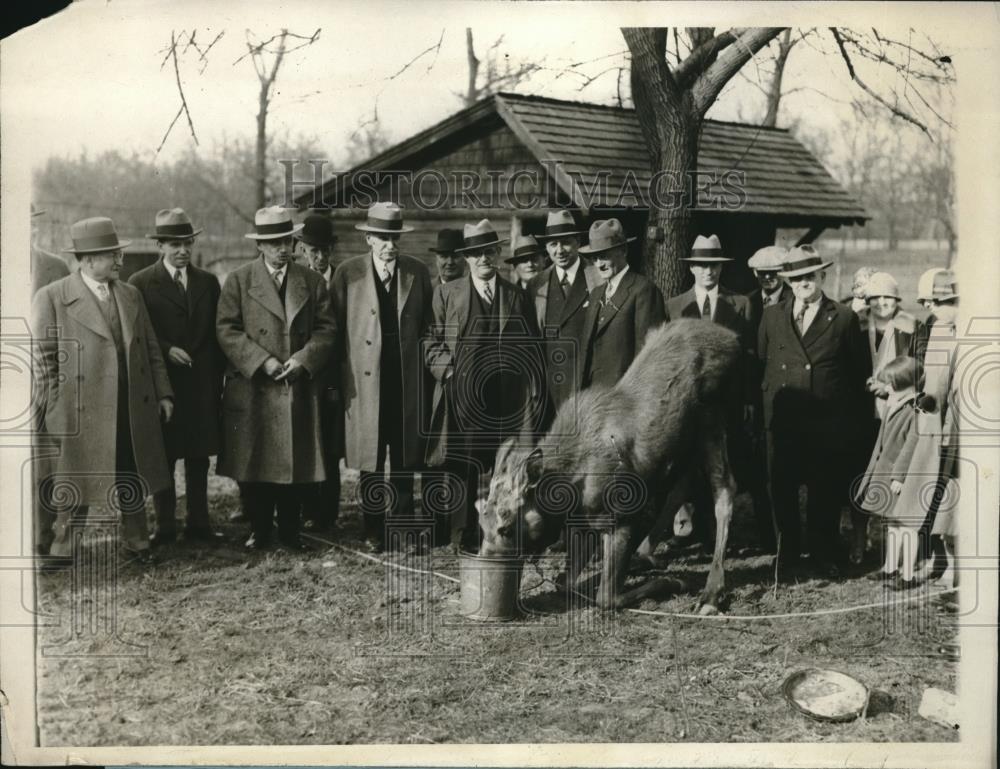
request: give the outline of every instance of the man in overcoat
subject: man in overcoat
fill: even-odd
[[[748,261],[748,265],[752,270],[760,286],[746,295],[750,303],[750,320],[754,343],[761,320],[764,308],[778,304],[793,297],[791,288],[778,275],[787,257],[788,249],[777,245],[771,245],[757,250]]]
[[[763,549],[774,549],[774,535],[765,479],[751,472],[749,439],[745,424],[753,410],[755,395],[751,374],[753,364],[755,341],[750,332],[750,299],[721,286],[720,279],[724,265],[732,260],[725,256],[720,239],[714,235],[697,236],[688,257],[683,258],[694,278],[694,284],[690,289],[667,300],[667,313],[670,318],[685,317],[712,321],[738,334],[743,352],[739,376],[732,383],[732,390],[726,399],[729,406],[727,441],[732,470],[739,486],[750,491],[758,523],[758,538]],[[715,519],[710,490],[705,479],[694,486],[694,516],[695,532],[709,550],[715,545]]]
[[[341,332],[338,349],[344,417],[345,464],[361,472],[359,492],[366,544],[371,552],[385,549],[385,515],[412,518],[414,472],[422,467],[425,443],[420,421],[428,413],[421,401],[430,394],[421,360],[421,344],[430,320],[431,282],[429,271],[419,259],[399,253],[400,235],[413,230],[403,223],[402,211],[397,204],[378,202],[369,209],[366,221],[355,228],[365,233],[369,253],[346,260],[338,267],[333,280],[333,299]],[[390,473],[385,479],[387,457]]]
[[[465,263],[463,257],[455,250],[463,245],[462,231],[458,229],[444,228],[437,233],[436,246],[428,249],[435,254],[435,263],[438,275],[432,280],[432,288],[462,277],[465,272]]]
[[[550,422],[558,408],[573,393],[581,388],[579,374],[591,328],[587,324],[587,308],[591,292],[602,283],[603,277],[592,264],[580,257],[580,238],[587,232],[577,225],[570,211],[564,210],[549,212],[544,234],[541,238],[552,264],[533,279],[528,289],[533,301],[537,325],[546,341],[558,340],[566,345],[549,344],[545,350],[556,354],[548,356],[546,374],[548,389],[548,401],[545,422]]]
[[[481,538],[476,505],[481,475],[492,468],[498,446],[511,435],[529,440],[538,426],[543,395],[537,332],[527,294],[499,276],[496,269],[502,240],[487,219],[464,227],[464,246],[458,251],[465,256],[470,271],[467,278],[436,287],[433,300],[433,322],[425,359],[435,381],[428,464],[446,468],[459,501],[451,515],[451,546],[476,553]]]
[[[627,244],[636,239],[627,237],[618,219],[596,220],[590,227],[588,245],[580,248],[581,253],[592,257],[599,274],[606,281],[591,292],[585,319],[585,343],[578,363],[581,388],[592,386],[613,387],[631,364],[644,342],[648,332],[668,320],[660,290],[648,279],[630,269],[627,260]]]
[[[222,289],[217,312],[217,339],[228,361],[223,396],[223,445],[217,471],[240,482],[242,503],[253,530],[246,549],[259,550],[271,547],[273,522],[276,511],[279,543],[290,550],[305,549],[299,537],[299,512],[307,485],[326,480],[321,423],[321,403],[326,383],[324,373],[333,355],[336,327],[329,294],[319,274],[291,260],[293,236],[303,225],[293,225],[289,211],[274,205],[255,212],[255,232],[246,235],[256,242],[260,257],[230,273]]]
[[[176,493],[173,481],[175,461],[184,459],[187,517],[184,533],[184,539],[213,542],[220,536],[211,527],[208,510],[207,483],[210,457],[218,454],[220,445],[222,377],[224,360],[216,338],[215,325],[220,286],[214,275],[191,264],[195,238],[202,230],[195,230],[190,218],[182,208],[157,211],[153,233],[146,236],[158,242],[160,260],[132,275],[129,282],[140,291],[155,331],[175,397],[174,416],[163,428],[171,484],[153,496],[158,528],[151,539],[155,547],[176,540]]]
[[[324,374],[326,381],[321,405],[323,444],[326,467],[326,480],[313,486],[307,491],[303,507],[305,529],[312,531],[330,530],[334,527],[339,517],[341,487],[340,476],[340,460],[343,455],[343,414],[340,399],[340,367],[332,362],[326,368]],[[305,264],[322,278],[328,291],[332,291],[335,268],[334,253],[337,240],[332,219],[328,215],[312,214],[303,219],[303,228],[296,236],[298,251],[303,254]]]
[[[793,566],[801,554],[798,487],[803,484],[808,488],[808,547],[812,561],[824,572],[836,571],[844,557],[839,534],[840,509],[849,502],[850,451],[857,445],[856,428],[867,415],[866,381],[871,374],[871,358],[856,315],[849,306],[825,296],[823,286],[829,261],[825,261],[812,245],[791,248],[781,275],[793,287],[794,299],[765,309],[758,335],[758,354],[764,365],[762,383],[764,422],[768,434],[771,495],[780,532],[779,555],[782,563]]]
[[[121,511],[124,548],[143,562],[148,562],[150,545],[144,508],[145,497],[170,486],[160,420],[169,422],[173,409],[173,394],[156,336],[139,291],[117,279],[123,262],[122,250],[130,241],[120,241],[111,219],[96,216],[71,225],[71,249],[81,266],[78,272],[41,288],[32,301],[32,331],[37,347],[35,378],[44,393],[44,425],[48,436],[59,442],[59,455],[52,460],[52,475],[42,482],[52,484],[51,499],[67,501],[56,513],[51,555],[65,558],[72,555],[72,524],[86,519],[89,505],[108,505]]]

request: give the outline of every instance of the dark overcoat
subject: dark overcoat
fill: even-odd
[[[30,254],[31,258],[30,270],[31,274],[31,288],[32,296],[41,288],[69,275],[70,271],[64,260],[58,256],[50,254],[36,247],[32,246]]]
[[[217,473],[245,482],[266,482],[284,484],[318,482],[326,479],[319,408],[325,385],[324,372],[334,351],[336,327],[329,294],[321,276],[300,264],[291,263],[286,267],[284,304],[261,256],[231,272],[223,286],[217,310],[217,337],[228,362],[223,394],[223,442]],[[293,356],[306,369],[294,384],[274,381],[263,373],[262,364],[271,356],[283,363]]]
[[[205,457],[217,454],[220,448],[222,380],[225,361],[216,336],[216,318],[220,287],[217,279],[213,274],[192,265],[187,266],[187,289],[185,295],[179,291],[161,260],[131,275],[129,282],[140,290],[155,331],[175,396],[175,409],[171,422],[164,426],[164,437],[168,458]],[[182,348],[192,359],[192,367],[176,365],[169,360],[168,352],[171,347]]]
[[[757,351],[764,367],[761,384],[765,427],[786,437],[799,437],[841,451],[849,450],[857,425],[868,416],[866,382],[871,373],[871,358],[856,315],[850,308],[824,295],[814,319],[804,335],[800,337],[792,316],[794,304],[793,299],[765,309],[759,330]]]
[[[918,513],[914,515],[911,509],[897,505],[898,498],[891,490],[891,481],[904,482],[916,449],[919,437],[916,395],[912,394],[886,410],[869,463],[855,492],[855,502],[862,510],[877,516],[896,519],[907,517],[913,526],[919,526],[924,518]]]
[[[745,295],[750,303],[750,326],[754,341],[756,344],[756,336],[762,317],[764,309],[762,290],[758,288]],[[780,289],[777,304],[794,298],[792,290],[787,283],[783,282]]]
[[[436,286],[433,297],[433,320],[425,350],[426,364],[435,381],[427,463],[432,466],[442,464],[450,455],[449,434],[454,434],[456,427],[449,392],[456,389],[473,390],[472,386],[452,381],[446,387],[446,379],[449,375],[474,381],[480,372],[464,370],[454,371],[460,345],[465,337],[475,289],[471,277],[467,275],[461,279]],[[495,300],[498,304],[499,342],[500,349],[509,351],[511,368],[524,375],[517,378],[517,392],[506,393],[509,402],[523,404],[523,419],[520,435],[528,439],[538,427],[544,398],[544,379],[540,352],[537,345],[538,331],[527,293],[497,275]]]
[[[344,413],[344,456],[347,467],[365,471],[375,471],[377,466],[379,426],[381,340],[378,297],[375,286],[375,273],[371,255],[366,254],[346,260],[338,266],[333,279],[332,297],[340,333],[337,349],[340,372],[340,395]],[[432,289],[429,271],[422,262],[412,256],[400,255],[397,259],[397,312],[401,350],[403,467],[416,468],[422,464],[426,442],[420,419],[426,420],[431,386],[423,365],[421,346],[430,322]]]
[[[614,294],[605,307],[606,282],[592,291],[587,310],[587,354],[580,357],[579,381],[585,386],[594,385],[613,387],[628,368],[645,341],[648,332],[668,320],[660,290],[648,279],[630,269],[622,278]]]
[[[79,495],[77,501],[83,505],[106,505],[116,470],[116,433],[118,396],[118,359],[114,339],[96,299],[78,272],[41,288],[33,299],[31,328],[37,349],[35,379],[44,394],[44,424],[49,437],[59,442],[60,455],[52,460],[50,469],[59,477],[73,484]],[[136,468],[150,494],[168,487],[169,483],[158,402],[173,395],[156,336],[138,289],[116,280],[111,286],[119,311],[126,356],[130,426]]]

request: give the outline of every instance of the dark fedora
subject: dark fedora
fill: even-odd
[[[75,222],[70,229],[70,234],[73,245],[62,250],[74,253],[78,258],[83,255],[92,254],[123,249],[132,242],[128,240],[119,240],[115,227],[111,219],[106,217],[92,217]]]
[[[509,238],[500,238],[487,218],[475,224],[465,224],[463,232],[463,241],[464,245],[460,248],[456,249],[456,253],[462,253],[508,242]]]
[[[326,249],[333,246],[338,240],[335,234],[333,221],[327,216],[312,213],[303,220],[303,229],[294,237],[301,242],[313,247]]]
[[[429,248],[429,251],[441,254],[446,254],[453,253],[464,245],[464,240],[462,231],[457,229],[447,228],[440,230],[437,234],[437,246]]]
[[[505,259],[506,263],[513,265],[526,261],[535,259],[542,255],[542,250],[536,239],[530,235],[517,235],[513,240],[513,255]]]
[[[594,254],[625,246],[628,243],[635,241],[636,237],[627,238],[619,220],[615,218],[605,220],[598,220],[593,223],[589,232],[589,243],[579,249],[581,254]]]
[[[183,209],[178,208],[158,210],[155,217],[154,234],[147,233],[145,237],[157,240],[184,239],[193,237],[202,232],[204,228],[194,229],[190,218]]]
[[[567,210],[557,210],[549,213],[547,217],[544,235],[538,236],[538,239],[542,240],[571,235],[581,235],[586,234],[586,230],[580,228],[577,224],[571,212]]]

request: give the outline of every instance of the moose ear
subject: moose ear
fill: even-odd
[[[543,462],[543,453],[541,447],[535,447],[524,460],[524,464],[529,486],[533,486],[537,484],[541,477]]]
[[[501,471],[514,448],[516,444],[516,440],[514,437],[510,437],[502,443],[497,450],[494,466],[497,472]]]

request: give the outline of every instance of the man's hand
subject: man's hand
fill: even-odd
[[[304,369],[300,361],[294,358],[290,358],[284,365],[280,372],[275,377],[275,381],[284,381],[289,384],[294,383],[302,374]]]
[[[171,420],[174,408],[173,401],[169,398],[164,398],[159,401],[158,406],[161,419],[164,423],[169,423]]]
[[[743,417],[745,425],[753,425],[755,416],[755,412],[756,410],[754,404],[745,404],[743,410]]]
[[[901,492],[902,488],[902,483],[898,480],[892,480],[890,485],[892,493],[898,496]]]
[[[283,365],[279,360],[273,357],[268,357],[262,365],[265,375],[272,379],[277,380],[278,375],[282,372]]]
[[[168,358],[170,362],[177,366],[192,367],[193,361],[186,351],[181,348],[175,346],[168,349]]]

